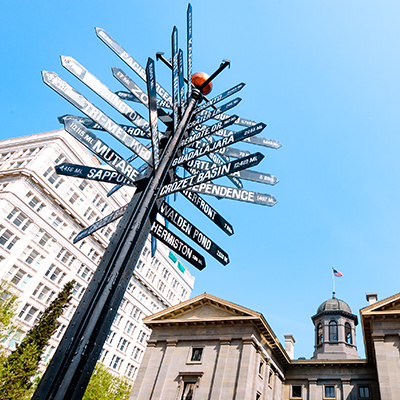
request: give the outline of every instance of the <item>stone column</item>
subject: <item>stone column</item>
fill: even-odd
[[[165,346],[161,346],[157,347],[157,341],[147,341],[147,347],[141,364],[137,376],[133,390],[130,396],[130,400],[134,400],[138,399],[147,400],[152,392],[153,391],[157,376],[157,372],[162,362],[163,357],[165,350]]]
[[[210,398],[214,400],[223,399],[222,394],[226,368],[228,361],[229,355],[230,339],[220,339],[219,349],[218,354],[217,365],[215,370],[214,381],[212,388],[211,396]]]
[[[386,357],[385,344],[385,334],[372,334],[372,338],[374,347],[377,369],[381,398],[387,400],[395,400],[392,396],[388,367],[389,367]]]
[[[164,356],[161,367],[158,373],[157,379],[154,386],[152,396],[151,398],[158,399],[164,398],[167,399],[171,398],[171,399],[175,398],[176,394],[176,387],[173,386],[173,381],[170,382],[168,379],[168,375],[171,373],[170,370],[174,370],[173,372],[176,376],[179,372],[174,369],[173,360],[174,355],[178,341],[179,340],[167,340]]]
[[[254,344],[254,337],[246,337],[242,339],[242,354],[241,358],[237,390],[237,399],[250,399],[255,398],[254,387],[254,381],[256,372],[255,368],[256,359],[255,361],[256,350]]]
[[[352,390],[350,378],[343,378],[341,379],[342,385],[342,399],[345,400],[357,400],[356,398],[354,399],[351,391]]]
[[[308,382],[308,389],[309,395],[308,399],[311,400],[319,400],[317,394],[317,379],[309,379]]]

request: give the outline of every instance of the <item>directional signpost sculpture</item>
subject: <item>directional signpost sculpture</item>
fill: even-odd
[[[180,193],[228,235],[233,235],[233,227],[208,203],[198,193],[269,206],[277,203],[273,196],[244,189],[242,179],[272,185],[278,182],[275,176],[247,169],[259,164],[264,156],[258,152],[254,153],[230,147],[233,143],[244,142],[276,149],[280,147],[279,141],[256,137],[267,125],[225,113],[240,102],[241,98],[236,98],[220,106],[216,104],[240,91],[245,84],[239,84],[209,100],[205,96],[211,89],[213,79],[230,64],[224,59],[219,68],[209,77],[204,74],[192,74],[192,10],[189,4],[187,15],[187,71],[184,77],[183,53],[178,47],[178,30],[173,28],[171,62],[160,53],[156,57],[172,70],[172,95],[157,82],[154,61],[149,58],[145,69],[103,29],[96,28],[96,35],[147,84],[147,92],[143,91],[122,69],[112,68],[113,75],[129,92],[121,91],[113,92],[83,66],[71,57],[61,56],[62,65],[128,120],[128,125],[119,125],[54,72],[42,71],[43,81],[82,112],[85,116],[65,115],[59,118],[66,131],[112,168],[101,168],[65,163],[55,167],[58,174],[116,184],[110,195],[123,185],[135,187],[135,193],[129,204],[115,211],[78,234],[74,243],[121,217],[119,225],[33,397],[37,400],[58,399],[81,399],[85,390],[145,243],[149,234],[167,245],[183,258],[200,270],[207,266],[203,256],[156,219],[158,214],[184,234],[223,265],[229,264],[229,255],[166,201],[166,195]],[[106,131],[134,153],[125,159],[88,129]],[[131,107],[140,102],[148,108],[148,120]],[[235,187],[215,185],[212,181],[225,176],[230,179]],[[131,163],[139,158],[143,161],[139,168]],[[158,120],[166,126],[165,132],[160,132]],[[226,129],[235,126],[243,127],[235,130]]]

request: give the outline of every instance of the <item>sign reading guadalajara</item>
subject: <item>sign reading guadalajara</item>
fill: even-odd
[[[208,195],[246,202],[263,205],[270,206],[274,206],[278,201],[271,195],[255,192],[247,190],[228,187],[222,186],[206,183],[202,183],[202,184],[194,186],[187,190]]]
[[[259,123],[259,124],[236,133],[231,136],[224,138],[213,143],[205,143],[201,141],[195,142],[193,147],[199,147],[195,150],[174,159],[172,163],[172,167],[179,165],[213,152],[242,140],[246,137],[252,136],[257,134],[261,132],[267,125],[263,123]]]
[[[175,192],[187,189],[191,187],[229,174],[238,171],[257,165],[265,156],[259,152],[252,155],[224,164],[216,166],[216,167],[205,172],[201,172],[173,182],[162,187],[160,193],[160,197],[168,195]]]
[[[153,223],[153,224],[150,232],[152,236],[159,240],[169,247],[177,253],[183,258],[192,264],[197,268],[201,270],[205,268],[205,261],[204,257],[193,249],[156,220]]]

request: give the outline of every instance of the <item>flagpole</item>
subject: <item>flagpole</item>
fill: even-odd
[[[335,298],[335,285],[334,276],[334,272],[333,272],[334,270],[332,266],[332,278],[333,290],[333,294],[332,298]]]

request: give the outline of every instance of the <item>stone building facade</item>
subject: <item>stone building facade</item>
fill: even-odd
[[[400,361],[399,346],[400,322],[398,318],[400,311],[400,293],[387,299],[373,303],[369,294],[370,305],[361,310],[361,319],[367,356],[365,360],[357,356],[354,329],[357,318],[346,303],[335,298],[329,299],[320,306],[312,319],[316,326],[315,350],[313,359],[292,359],[294,340],[293,335],[285,335],[285,347],[281,345],[262,314],[205,293],[146,318],[144,322],[153,331],[131,395],[130,400],[321,400],[357,400],[361,399],[388,400],[400,400]],[[320,323],[325,336],[318,335]],[[332,320],[338,324],[329,324]]]
[[[60,325],[44,354],[42,368],[54,353],[77,306],[117,226],[118,221],[112,223],[76,244],[71,243],[77,233],[99,219],[127,204],[133,193],[134,188],[124,187],[108,198],[107,194],[113,184],[56,175],[54,165],[65,162],[101,168],[100,162],[64,130],[60,130],[0,141],[0,278],[8,281],[20,299],[15,321],[21,326],[17,333],[7,338],[3,345],[12,350],[36,321],[65,283],[73,279],[76,281],[70,306],[59,319]],[[183,265],[162,243],[158,243],[155,257],[151,257],[151,243],[148,239],[103,349],[100,360],[116,374],[134,379],[143,356],[151,330],[142,323],[143,317],[188,299],[193,288],[194,279]]]

